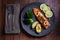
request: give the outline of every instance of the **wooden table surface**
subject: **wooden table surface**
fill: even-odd
[[[60,0],[0,0],[0,40],[60,40],[60,24],[59,26],[60,22],[60,17],[59,19],[60,15]],[[14,3],[13,4],[15,3],[18,4],[19,2],[20,5],[21,11],[23,7],[24,9],[24,6],[28,5],[28,4],[33,2],[46,2],[49,6],[50,4],[50,6],[53,10],[56,18],[55,23],[55,25],[53,31],[47,35],[41,38],[34,37],[27,35],[21,28],[21,33],[17,35],[7,35],[3,34],[4,23],[5,23],[4,19],[5,15],[4,8],[5,6],[3,5],[8,4],[12,3],[10,4]]]

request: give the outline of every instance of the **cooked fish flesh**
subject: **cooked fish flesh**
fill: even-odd
[[[45,29],[48,29],[50,26],[51,25],[48,20],[42,13],[40,10],[41,9],[35,8],[33,8],[34,15],[35,15],[38,21],[42,24]]]

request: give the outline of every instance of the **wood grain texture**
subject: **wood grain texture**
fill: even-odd
[[[0,0],[0,40],[60,40],[60,17],[59,19],[60,15],[60,0]],[[56,17],[55,23],[55,27],[52,32],[44,37],[40,38],[30,36],[27,34],[25,34],[27,33],[23,31],[21,27],[21,33],[18,35],[5,35],[3,34],[4,22],[5,22],[4,19],[5,14],[4,9],[5,11],[4,7],[6,7],[3,5],[8,4],[12,3],[10,4],[14,3],[12,4],[17,3],[15,4],[19,3],[21,6],[20,7],[21,11],[23,7],[24,9],[24,6],[29,5],[27,4],[31,3],[34,2],[44,2],[48,4],[49,6],[50,4],[50,6],[53,10]]]

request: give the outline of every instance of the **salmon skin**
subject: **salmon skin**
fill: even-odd
[[[40,13],[40,9],[36,8],[33,8],[34,15],[35,15],[37,19],[42,25],[45,29],[48,29],[50,26],[51,25],[47,19],[42,13],[41,11]]]

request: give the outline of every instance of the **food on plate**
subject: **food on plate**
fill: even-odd
[[[36,33],[40,33],[42,30],[41,24],[37,23],[36,26]]]
[[[40,6],[40,10],[39,8],[34,8],[30,10],[27,11],[24,16],[24,21],[23,19],[24,24],[28,25],[31,24],[31,28],[37,33],[39,34],[42,30],[43,29],[46,28],[44,29],[48,29],[51,25],[47,18],[51,18],[53,15],[53,13],[48,5],[44,4],[41,4]],[[37,19],[36,21],[34,18],[34,17]],[[43,27],[44,27],[45,28],[43,28]]]
[[[33,8],[34,15],[35,15],[37,19],[42,25],[45,29],[48,29],[50,26],[50,24],[46,17],[41,13],[43,12],[39,12],[41,11],[37,8]],[[46,23],[43,22],[47,21],[46,22]]]
[[[53,16],[53,12],[51,11],[50,6],[49,8],[46,4],[42,4],[41,3],[40,8],[45,14],[45,15],[47,18],[51,18]]]
[[[52,11],[47,11],[45,14],[45,15],[47,18],[51,18],[53,15]]]
[[[49,7],[45,4],[41,4],[40,7],[41,10],[46,11],[51,10],[50,7]]]
[[[41,24],[37,21],[35,21],[34,23],[33,21],[32,28],[33,29],[34,29],[36,33],[40,33],[42,30]]]
[[[32,19],[24,19],[23,23],[24,21],[24,24],[29,25],[27,24],[32,24],[34,20]]]
[[[32,29],[34,29],[35,28],[37,23],[38,23],[40,22],[36,21],[32,23]]]
[[[33,18],[34,15],[32,10],[28,10],[24,16],[25,20],[27,18],[28,19]]]
[[[33,23],[34,19],[33,21],[33,17],[34,15],[32,10],[29,10],[24,16],[24,21],[23,19],[24,24],[28,25],[32,23]]]

